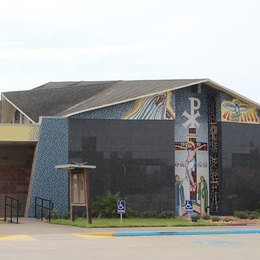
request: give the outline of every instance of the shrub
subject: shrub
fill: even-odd
[[[211,216],[210,215],[204,215],[201,217],[205,220],[207,220],[211,219]]]
[[[134,210],[133,210],[129,207],[127,205],[126,210],[126,212],[125,217],[128,218],[133,218],[137,217],[138,213]]]
[[[250,215],[252,211],[248,210],[245,210],[245,211],[248,215],[249,216]]]
[[[63,219],[70,219],[70,212],[65,212],[63,215]]]
[[[255,209],[260,215],[260,202],[259,200],[256,204]]]
[[[174,212],[170,210],[166,210],[168,211],[163,211],[159,214],[159,218],[174,218]]]
[[[83,211],[81,216],[83,217],[81,218],[87,218],[87,214],[86,211],[87,210]],[[91,212],[91,214],[94,218],[95,216],[93,214],[93,212]]]
[[[197,215],[192,215],[191,218],[192,222],[197,222],[199,218],[199,216]]]
[[[61,217],[57,209],[54,209],[50,211],[51,219],[59,219]],[[45,209],[43,213],[43,217],[46,219],[49,219],[49,210]]]
[[[251,213],[250,211],[249,218],[249,219],[253,220],[254,219],[258,219],[259,215],[260,214],[256,211],[252,211]]]
[[[45,209],[43,211],[43,217],[47,219],[49,218],[49,210]]]
[[[242,219],[248,219],[249,217],[248,212],[244,211],[235,211],[234,214],[235,217]]]
[[[53,209],[52,211],[51,209],[51,219],[59,219],[61,217],[57,209]],[[48,216],[47,217],[48,219]]]
[[[157,218],[158,217],[158,213],[155,211],[144,211],[140,213],[140,217],[143,218]]]
[[[232,218],[228,217],[227,216],[224,220],[224,222],[228,222],[232,221]]]
[[[216,222],[220,221],[220,217],[218,216],[213,216],[212,219],[213,222]]]
[[[107,192],[104,196],[98,196],[95,202],[92,203],[92,214],[94,217],[107,218],[111,218],[116,217],[118,216],[117,211],[117,202],[118,200],[122,200],[122,197],[120,197],[120,193],[112,194],[111,192]],[[126,208],[130,211],[129,207],[126,204]]]

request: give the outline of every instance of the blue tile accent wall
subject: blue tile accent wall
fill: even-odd
[[[42,119],[36,159],[30,200],[28,214],[29,218],[34,216],[34,200],[36,196],[45,198],[54,201],[54,208],[58,210],[61,215],[68,210],[68,172],[64,170],[60,170],[54,169],[55,165],[68,163],[68,120],[65,118],[46,118],[48,117]]]
[[[93,111],[85,112],[71,116],[70,118],[73,119],[120,119],[129,111],[133,109],[135,101],[129,101],[131,102],[126,102],[121,104],[115,105],[108,107],[103,108],[94,110]]]

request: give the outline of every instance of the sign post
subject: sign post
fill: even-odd
[[[120,214],[121,226],[122,224],[122,214],[125,214],[126,212],[126,205],[124,200],[119,200],[121,201],[117,201],[117,213]]]
[[[191,200],[185,200],[185,210],[188,214],[188,219],[190,225],[190,213],[194,212],[193,211],[193,201]]]

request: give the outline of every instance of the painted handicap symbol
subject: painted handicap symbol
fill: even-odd
[[[118,206],[119,211],[120,210],[123,210],[124,208],[124,206],[121,201]]]
[[[189,203],[186,204],[187,209],[191,209],[192,207],[193,206]]]
[[[118,214],[125,214],[126,208],[125,201],[118,201],[117,204],[117,210]]]
[[[186,212],[192,212],[193,210],[193,204],[192,200],[186,200],[185,203],[185,208]]]

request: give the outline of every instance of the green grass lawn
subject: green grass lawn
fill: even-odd
[[[189,225],[188,220],[184,219],[158,219],[130,218],[123,218],[123,223],[121,226],[120,222],[120,218],[106,219],[97,218],[93,218],[92,221],[92,225],[87,224],[87,220],[85,219],[77,219],[74,223],[69,220],[60,219],[52,220],[51,221],[52,224],[67,225],[68,225],[87,228],[104,228],[127,227],[168,227],[191,226],[214,226],[219,225],[221,224],[215,223],[213,223],[202,220],[198,220],[198,222],[197,222],[192,223],[191,221]]]

